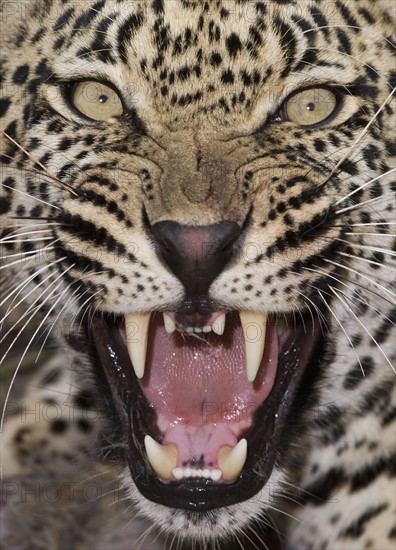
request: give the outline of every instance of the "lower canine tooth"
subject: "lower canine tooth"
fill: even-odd
[[[165,330],[168,334],[175,332],[176,328],[176,327],[175,323],[171,317],[165,313],[163,313],[163,317]]]
[[[215,334],[219,335],[223,335],[225,328],[226,318],[226,314],[224,313],[217,317],[217,318],[212,325],[212,329]]]
[[[176,445],[172,444],[162,445],[156,442],[151,436],[147,435],[144,441],[146,453],[149,461],[153,469],[160,478],[167,480],[171,478],[178,462],[178,451]]]
[[[125,315],[125,324],[127,347],[132,364],[137,377],[141,379],[144,375],[145,367],[149,325],[151,316],[151,313],[132,313]]]
[[[246,461],[247,455],[247,440],[242,438],[234,448],[227,446],[222,447],[219,451],[218,456],[218,466],[222,473],[222,477],[227,481],[234,481],[240,474]]]
[[[265,346],[267,319],[267,314],[263,313],[250,312],[246,311],[241,311],[240,316],[245,342],[245,356],[247,377],[249,382],[254,382],[261,364]]]

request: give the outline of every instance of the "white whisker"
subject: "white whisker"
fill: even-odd
[[[38,275],[52,267],[66,258],[64,257],[48,264],[47,264],[39,270],[31,275],[27,279],[23,281],[6,296],[0,303],[0,307],[6,303],[16,292],[17,297],[21,291]],[[20,303],[21,303],[38,287],[35,287],[31,292],[22,299]],[[5,317],[2,317],[0,324],[4,321]],[[16,296],[13,301],[10,306],[14,303]]]
[[[357,233],[352,232],[348,232],[344,234],[350,236],[367,236],[371,237],[390,238],[396,238],[396,234],[386,233],[361,233],[355,232]]]
[[[358,271],[348,266],[340,264],[331,260],[324,258],[324,261],[331,264],[346,270],[353,273],[366,280],[370,283],[384,291],[384,292],[392,297],[394,296],[394,294],[382,285]]]
[[[392,250],[379,247],[376,247],[368,245],[362,245],[358,243],[353,243],[344,239],[338,238],[338,236],[335,240],[345,243],[359,249],[377,252],[396,257],[396,253]]]
[[[396,168],[392,168],[386,172],[359,186],[349,193],[335,202],[335,206],[346,200],[352,196],[356,193],[363,189],[382,178],[396,171]]]
[[[385,195],[375,197],[371,199],[361,202],[355,204],[345,208],[336,211],[335,213],[338,215],[354,209],[356,209],[366,205],[371,204],[375,202],[379,202],[382,200],[387,200],[387,202],[389,202],[389,198]],[[394,195],[394,192],[390,193]]]
[[[357,147],[366,135],[372,125],[380,114],[390,102],[396,90],[396,87],[394,87],[382,104],[370,120],[354,142],[351,147],[347,154],[342,157],[337,163],[331,172],[327,177],[327,179],[331,178],[342,164],[345,160],[353,154]]]
[[[19,193],[35,200],[50,207],[60,211],[62,210],[61,208],[48,202],[38,198],[17,188],[14,189],[13,187],[9,186],[6,184],[2,183],[2,186],[11,190],[14,192],[19,192]]]
[[[365,376],[365,373],[359,356],[352,342],[352,341],[343,325],[340,320],[335,313],[323,296],[322,292],[318,291],[320,297],[327,308],[339,326],[346,337],[357,358],[360,368],[362,372],[363,376]]]
[[[23,314],[16,322],[15,324],[10,327],[8,331],[4,334],[0,340],[0,345],[12,331],[15,328],[16,324],[21,322],[25,317],[29,315],[33,308],[34,308],[34,313],[30,316],[28,320],[17,335],[5,354],[4,354],[0,362],[1,365],[2,363],[12,347],[21,334],[28,324],[40,309],[43,305],[40,301],[41,297],[47,293],[49,289],[71,269],[71,266],[57,276],[40,294]],[[53,295],[59,285],[57,285],[45,299],[44,303],[46,303],[49,297]],[[40,285],[41,286],[45,281],[42,281]],[[34,307],[38,302],[38,306]],[[62,284],[62,281],[59,283]]]
[[[365,262],[369,264],[376,265],[381,268],[386,269],[390,269],[388,270],[394,271],[394,267],[388,265],[384,263],[377,262],[373,260],[370,260],[366,258],[348,253],[342,252],[339,253],[339,254],[349,259],[352,258],[358,261]]]
[[[0,433],[2,433],[6,411],[6,409],[11,391],[17,375],[19,371],[21,365],[25,356],[41,327],[60,300],[67,291],[66,288],[56,300],[45,316],[41,321],[39,325],[31,338],[28,343],[19,361],[12,378],[6,395],[5,401],[2,412],[0,424]],[[40,306],[42,307],[46,303],[47,303],[51,293]],[[62,280],[56,288],[61,287],[63,283],[62,284]],[[3,361],[5,356],[4,355],[0,363]],[[28,322],[32,319],[30,318]],[[5,353],[8,354],[8,351]],[[15,339],[13,344],[15,343]]]
[[[387,362],[395,373],[396,375],[396,371],[390,360],[385,353],[380,345],[371,333],[361,321],[357,315],[353,311],[351,307],[342,299],[338,293],[333,287],[329,286],[334,294],[341,302],[345,307],[354,317],[359,324],[364,330],[375,344]]]

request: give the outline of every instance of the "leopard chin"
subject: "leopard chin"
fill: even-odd
[[[195,300],[196,311],[185,301],[176,312],[128,314],[124,317],[107,315],[96,316],[87,334],[97,374],[104,383],[114,408],[110,416],[114,421],[114,428],[126,444],[118,448],[118,460],[127,464],[136,489],[147,499],[163,506],[194,512],[206,512],[246,501],[259,493],[270,478],[275,463],[281,466],[286,444],[290,445],[297,416],[303,414],[303,397],[312,385],[323,358],[324,339],[319,320],[305,314],[284,316],[252,312],[218,311],[198,313],[200,305],[209,301],[202,297]]]

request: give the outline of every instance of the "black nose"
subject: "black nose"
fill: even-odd
[[[157,254],[184,285],[187,296],[205,296],[212,282],[220,274],[235,252],[235,243],[242,230],[236,222],[225,221],[206,226],[189,226],[170,221],[157,222],[152,227],[152,232],[157,242]]]

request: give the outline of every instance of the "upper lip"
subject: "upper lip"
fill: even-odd
[[[190,510],[202,511],[229,505],[251,497],[257,493],[270,477],[284,431],[287,427],[288,419],[293,402],[296,400],[302,376],[306,376],[310,362],[318,363],[314,349],[321,336],[318,322],[314,325],[307,322],[296,327],[280,353],[276,378],[270,394],[255,411],[252,424],[243,435],[247,440],[249,450],[244,469],[238,478],[232,483],[218,485],[207,479],[191,479],[164,483],[152,472],[147,462],[144,446],[145,435],[149,434],[156,438],[160,437],[156,427],[156,413],[147,401],[133,372],[125,345],[121,342],[117,325],[102,316],[97,316],[93,321],[91,335],[91,350],[95,357],[94,365],[98,365],[98,373],[110,389],[118,418],[117,422],[128,444],[120,450],[128,464],[134,480],[140,492],[150,500],[168,506]]]

